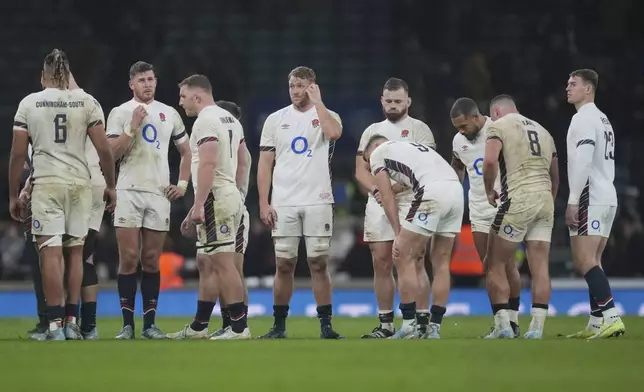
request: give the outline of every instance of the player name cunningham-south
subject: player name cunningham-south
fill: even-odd
[[[36,108],[84,108],[84,101],[37,101],[36,104]]]

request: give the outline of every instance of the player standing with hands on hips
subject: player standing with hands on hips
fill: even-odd
[[[304,236],[318,316],[321,326],[321,339],[336,339],[343,338],[332,329],[331,278],[327,267],[330,242],[333,226],[333,197],[331,183],[330,165],[335,142],[342,135],[342,125],[339,116],[326,108],[322,100],[315,73],[312,69],[300,66],[292,70],[288,75],[289,93],[292,104],[268,116],[263,127],[260,144],[260,154],[257,177],[261,218],[264,223],[272,228],[276,259],[276,272],[274,284],[274,327],[262,338],[273,339],[286,337],[286,320],[293,291],[295,266],[297,261],[300,238]],[[271,182],[273,190],[269,201]]]

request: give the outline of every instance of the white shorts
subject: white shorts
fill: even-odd
[[[451,182],[444,182],[439,185],[435,185],[432,194],[423,196],[424,200],[413,200],[406,220],[401,220],[401,227],[413,232],[430,237],[434,234],[446,237],[452,237],[461,232],[462,222],[464,210],[464,198],[462,185],[455,181]]]
[[[249,235],[250,221],[249,214],[246,208],[244,207],[242,218],[239,226],[238,226],[235,245],[235,253],[245,254],[248,244]]]
[[[373,198],[369,198],[365,210],[364,229],[364,233],[363,237],[365,242],[382,242],[393,241],[395,237],[393,229],[381,205],[378,204]],[[412,204],[408,203],[399,202],[398,206],[399,218],[400,222],[404,221]]]
[[[333,205],[329,204],[322,205],[300,206],[274,207],[277,215],[275,226],[272,232],[272,237],[331,237],[333,230]]]
[[[219,188],[210,191],[204,205],[205,221],[203,225],[197,225],[197,253],[210,255],[220,253],[232,253],[236,252],[237,239],[238,229],[241,223],[245,208],[239,190],[234,186],[229,187]]]
[[[117,191],[117,201],[114,216],[114,227],[139,228],[143,227],[151,230],[160,231],[169,231],[170,215],[170,211],[171,205],[169,200],[164,196],[148,192],[121,189]]]
[[[104,194],[105,186],[91,186],[92,198],[92,204],[91,211],[89,217],[89,221],[88,228],[95,231],[100,231],[101,226],[106,205],[106,203],[104,200]]]
[[[554,222],[554,205],[551,193],[546,191],[513,197],[499,207],[497,214],[490,230],[495,233],[500,237],[508,241],[518,243],[524,240],[531,241],[538,241],[551,242],[552,230]]]
[[[485,204],[479,203],[469,203],[469,214],[471,229],[472,232],[479,232],[488,234],[497,212],[497,208],[493,207],[485,200]]]
[[[617,207],[615,206],[595,206],[591,205],[586,207],[587,211],[584,217],[581,205],[580,207],[579,216],[580,216],[578,229],[569,229],[570,235],[573,236],[599,236],[607,238],[610,236],[611,229],[616,215]]]
[[[46,236],[65,235],[75,238],[84,238],[88,231],[88,217],[91,211],[92,199],[91,186],[86,186],[62,184],[34,184],[31,199],[32,223],[32,235],[37,236]]]

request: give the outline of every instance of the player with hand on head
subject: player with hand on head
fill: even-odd
[[[418,143],[435,149],[434,137],[429,127],[423,122],[408,115],[408,111],[412,101],[409,95],[409,89],[406,82],[397,78],[390,78],[385,83],[381,98],[382,109],[386,119],[378,123],[371,124],[363,133],[360,139],[356,160],[355,176],[360,185],[368,192],[368,200],[365,211],[364,232],[364,239],[370,246],[374,271],[374,289],[376,294],[380,324],[369,333],[362,336],[362,338],[389,338],[395,334],[393,309],[396,286],[393,274],[392,246],[395,236],[394,231],[381,205],[381,197],[368,163],[363,158],[367,142],[375,135],[383,135],[389,140],[397,140]],[[430,286],[423,255],[416,263],[419,293],[416,302],[418,314],[418,325],[422,333],[426,330],[430,320],[429,298],[430,294]],[[404,219],[410,207],[413,196],[412,190],[401,184],[393,183],[393,189],[399,208],[399,218]],[[434,305],[431,310],[432,323],[440,325],[445,311],[444,306]],[[434,290],[441,287],[432,286]]]
[[[23,221],[26,214],[24,200],[20,200],[19,193],[20,177],[27,153],[30,138],[33,146],[33,187],[31,191],[32,229],[41,258],[41,271],[49,321],[49,331],[41,340],[81,339],[76,323],[83,275],[83,246],[88,230],[88,220],[92,207],[91,173],[85,156],[88,135],[96,150],[107,186],[103,191],[103,195],[108,202],[108,208],[114,208],[116,201],[114,170],[114,160],[106,140],[103,122],[103,113],[97,101],[81,90],[70,90],[70,72],[68,60],[64,52],[56,49],[45,57],[41,80],[44,90],[40,92],[31,94],[21,101],[14,122],[14,136],[10,162],[10,211],[13,219]],[[67,252],[67,282],[64,284],[63,247]],[[68,323],[64,333],[62,327],[63,319],[67,316]],[[67,297],[65,301],[65,285],[67,289]]]
[[[129,85],[133,93],[133,99],[113,109],[108,117],[107,133],[115,158],[121,159],[117,188],[119,203],[114,214],[114,223],[119,250],[119,270],[117,281],[124,326],[115,338],[120,339],[134,339],[134,307],[138,281],[137,269],[140,261],[142,266],[141,291],[143,302],[143,330],[141,336],[145,339],[165,339],[165,335],[155,324],[155,319],[160,287],[159,259],[170,223],[170,202],[184,196],[190,177],[191,154],[184,125],[180,116],[174,108],[155,100],[157,80],[153,65],[140,61],[131,66]],[[171,139],[180,153],[179,179],[176,185],[170,185],[168,150]]]
[[[586,280],[589,288],[590,308],[590,318],[584,330],[568,336],[572,338],[606,338],[625,334],[625,326],[617,311],[608,280],[601,266],[601,258],[609,237],[615,216],[618,203],[614,182],[615,174],[615,137],[613,129],[606,115],[598,109],[594,102],[598,84],[598,73],[589,69],[581,69],[570,73],[566,90],[568,103],[573,104],[578,112],[573,117],[568,130],[567,139],[569,196],[566,217],[566,223],[570,230],[573,261],[576,269]]]
[[[450,114],[452,123],[458,131],[453,140],[453,155],[451,163],[462,183],[466,172],[469,180],[469,190],[468,194],[470,223],[473,238],[476,249],[481,261],[485,261],[488,242],[488,234],[498,209],[488,203],[483,180],[482,166],[486,140],[487,129],[493,121],[488,117],[482,115],[475,101],[470,98],[463,97],[456,100],[453,105]],[[518,316],[520,304],[521,280],[517,266],[512,255],[506,271],[510,288],[509,313],[510,321],[515,337],[519,337],[519,320]],[[500,183],[497,179],[493,188],[500,193]]]
[[[520,114],[512,97],[504,94],[494,98],[490,104],[491,117],[494,122],[488,126],[483,165],[483,179],[488,202],[498,210],[491,226],[485,263],[487,269],[486,280],[495,320],[495,328],[485,339],[515,338],[509,316],[510,286],[507,273],[515,266],[514,257],[518,244],[526,239],[526,251],[532,279],[532,320],[524,339],[538,339],[542,338],[551,292],[549,272],[548,268],[551,237],[554,220],[554,202],[558,187],[558,158],[553,138],[540,124]],[[500,177],[501,190],[500,195],[495,188],[496,178]]]
[[[193,75],[180,82],[180,103],[189,117],[197,116],[190,139],[190,147],[192,151],[192,163],[191,167],[195,192],[194,204],[188,214],[190,221],[182,223],[182,233],[189,234],[189,224],[196,225],[197,247],[197,258],[199,273],[199,294],[196,314],[192,323],[185,326],[183,330],[167,337],[174,339],[244,340],[251,337],[247,324],[244,279],[238,268],[238,234],[245,208],[237,181],[245,175],[248,153],[241,124],[232,114],[215,104],[210,81],[204,75]],[[218,297],[224,299],[229,313],[231,325],[219,334],[208,335],[208,328],[211,315]]]
[[[286,320],[293,291],[295,266],[297,262],[300,239],[304,237],[318,316],[321,326],[321,339],[336,339],[343,338],[332,329],[332,285],[328,268],[329,250],[333,227],[333,198],[331,182],[330,165],[335,143],[342,136],[342,124],[339,116],[324,105],[314,71],[310,68],[299,66],[288,74],[289,92],[292,104],[269,115],[264,124],[261,137],[257,179],[261,220],[272,229],[276,260],[276,272],[273,289],[274,301],[274,326],[263,338],[286,338]],[[273,187],[270,201],[271,182]]]
[[[439,286],[441,290],[434,289],[433,303],[445,308],[449,293],[449,264],[456,234],[461,230],[463,210],[463,189],[454,170],[440,155],[431,148],[422,144],[387,140],[384,136],[374,134],[365,145],[364,158],[369,164],[381,197],[381,203],[396,236],[393,245],[392,256],[398,275],[398,283],[403,321],[398,333],[388,339],[409,338],[440,339],[440,324],[430,322],[427,329],[423,332],[415,326],[416,320],[416,301],[418,297],[418,280],[416,264],[424,254],[430,237],[432,237],[430,255],[434,269],[434,287]],[[392,186],[392,180],[412,189],[413,197],[407,213],[401,220],[399,209]]]

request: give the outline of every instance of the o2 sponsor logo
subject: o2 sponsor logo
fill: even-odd
[[[291,149],[295,154],[299,155],[306,154],[305,157],[312,157],[312,149],[309,149],[309,145],[308,141],[305,137],[299,136],[293,139],[291,143]]]
[[[158,132],[156,128],[153,124],[146,124],[142,129],[141,134],[143,139],[147,142],[151,144],[156,145],[156,149],[160,149],[160,142],[158,139]]]
[[[597,230],[601,229],[600,228],[600,221],[598,220],[593,220],[591,223],[591,225],[592,229]]]
[[[484,175],[483,174],[482,169],[483,158],[477,158],[473,163],[473,168],[476,174],[480,176]]]

